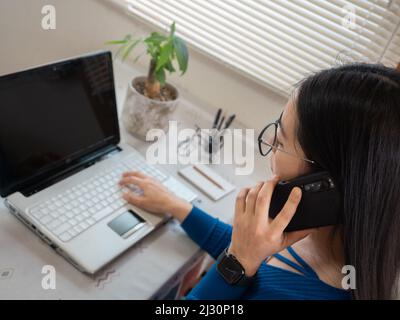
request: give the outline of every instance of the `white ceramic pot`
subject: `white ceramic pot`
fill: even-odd
[[[176,100],[166,101],[153,100],[138,92],[135,88],[136,83],[144,81],[147,77],[136,77],[129,83],[122,113],[122,120],[125,127],[129,133],[140,139],[145,141],[147,132],[151,129],[156,128],[164,130],[167,134],[170,118],[179,103],[179,97],[177,89],[173,86],[167,83],[166,86],[175,93]]]

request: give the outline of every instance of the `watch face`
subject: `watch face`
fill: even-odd
[[[217,266],[218,271],[219,271],[226,281],[230,284],[234,284],[238,282],[240,280],[244,273],[244,271],[242,267],[239,262],[234,259],[230,257],[225,256],[219,263]]]

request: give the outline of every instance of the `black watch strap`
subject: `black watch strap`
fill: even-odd
[[[245,287],[249,286],[252,282],[256,276],[248,277],[245,275],[245,271],[243,267],[234,255],[228,253],[228,248],[226,248],[220,255],[217,260],[217,270],[227,283],[231,285],[243,286]]]

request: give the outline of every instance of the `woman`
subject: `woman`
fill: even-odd
[[[270,165],[275,177],[271,180],[240,191],[236,201],[233,228],[221,222],[173,195],[157,182],[138,172],[125,173],[121,181],[122,185],[135,184],[144,190],[142,197],[127,192],[124,197],[132,204],[156,213],[168,212],[181,222],[182,227],[194,241],[216,259],[227,246],[227,252],[235,257],[244,268],[246,276],[253,277],[254,281],[247,286],[228,285],[214,265],[196,287],[188,294],[188,299],[384,299],[394,298],[400,261],[400,171],[400,75],[397,71],[380,65],[364,64],[355,64],[324,70],[302,81],[288,102],[277,124],[269,127],[277,126],[276,137],[269,140],[263,137],[260,148],[263,155],[270,154]],[[322,169],[330,172],[343,196],[341,225],[324,227],[287,233],[282,232],[292,217],[301,198],[301,189],[294,188],[280,214],[272,222],[266,217],[272,192],[278,180],[284,180]],[[343,265],[355,266],[356,290],[346,290],[342,288]]]

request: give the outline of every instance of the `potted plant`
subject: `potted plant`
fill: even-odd
[[[155,128],[159,128],[165,131],[168,130],[170,116],[175,110],[179,102],[179,94],[177,89],[172,85],[166,82],[166,72],[172,73],[177,71],[176,70],[173,62],[177,62],[177,66],[182,75],[186,72],[188,65],[188,51],[185,42],[179,37],[175,35],[175,21],[170,27],[169,35],[164,35],[157,32],[152,32],[146,39],[135,39],[129,34],[122,40],[109,41],[107,44],[114,44],[120,46],[115,56],[121,55],[124,61],[139,43],[143,43],[147,49],[146,51],[150,58],[149,68],[147,75],[134,78],[129,84],[122,115],[122,120],[128,132],[145,141],[148,130]],[[140,56],[140,55],[135,58],[135,63]]]

